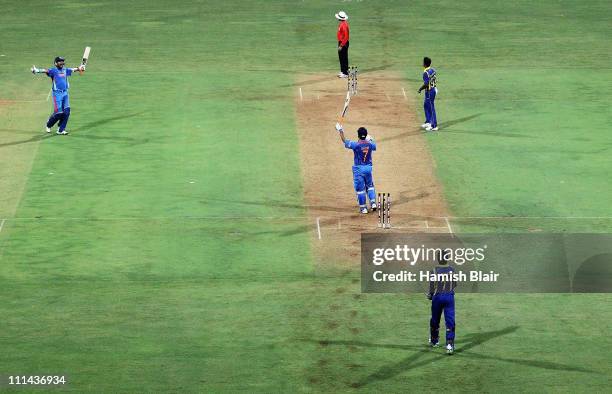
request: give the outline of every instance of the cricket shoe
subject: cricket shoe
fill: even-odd
[[[68,133],[69,132],[65,130],[61,131],[59,130],[55,133],[58,135],[67,135]]]
[[[50,133],[52,131],[51,128],[47,127],[45,127],[45,131],[48,133]]]
[[[421,128],[426,129],[429,127],[431,127],[430,123],[425,123],[421,125]]]
[[[376,203],[372,203],[371,206],[372,211],[376,211],[377,209],[378,208]]]
[[[428,344],[429,342],[429,346],[433,348],[434,347],[438,347],[439,345],[439,343],[437,342],[432,342],[431,338],[430,337]]]
[[[435,131],[438,129],[437,128],[436,126],[435,130],[434,129],[431,125],[428,125],[425,129],[426,131]]]
[[[348,75],[341,72],[341,73],[338,74],[338,78],[348,78]]]
[[[446,352],[448,355],[452,355],[454,352],[454,346],[450,344],[447,344],[446,347]]]
[[[430,129],[432,130],[430,131],[435,131],[433,132],[438,131],[438,127],[437,126]]]
[[[368,214],[368,209],[364,207],[365,208],[361,208],[360,211],[361,214]]]

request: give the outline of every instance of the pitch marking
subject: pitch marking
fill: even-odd
[[[449,231],[451,235],[452,233],[453,235],[453,232],[449,221],[447,217],[444,217],[446,223]]]
[[[299,89],[300,101],[303,101],[303,97],[302,88],[300,87]]]
[[[404,88],[402,86],[402,92],[405,99],[407,102],[407,96]]]
[[[0,232],[2,231],[4,224],[6,220],[7,219],[2,219],[2,221],[0,223]]]
[[[320,222],[320,217],[317,217],[316,219],[317,227],[318,239],[320,240],[322,239],[321,235]]]

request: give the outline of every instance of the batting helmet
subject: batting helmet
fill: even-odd
[[[367,129],[364,127],[360,127],[357,132],[359,139],[363,140],[364,139],[367,137],[368,133]]]
[[[58,57],[55,57],[54,62],[55,63],[62,61],[65,61],[65,58],[60,56],[56,56]]]

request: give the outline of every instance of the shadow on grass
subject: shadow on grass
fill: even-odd
[[[278,201],[245,201],[209,198],[206,200],[209,202],[213,201],[225,203],[239,204],[271,207],[276,208],[283,208],[304,209],[329,212],[342,213],[346,213],[347,209],[336,206],[314,206],[310,205],[294,204]],[[399,193],[400,195],[398,199],[393,201],[393,206],[406,204],[420,199],[428,197],[430,193],[421,189],[426,188],[425,187],[412,191],[404,191]],[[253,235],[258,235],[277,234],[283,237],[290,236],[313,231],[313,223],[298,226],[290,230],[280,231],[265,231],[253,233]],[[332,226],[338,223],[338,220],[347,219],[351,217],[360,215],[355,207],[355,213],[336,216],[332,218],[323,218],[319,221],[319,225],[323,227],[328,226]],[[422,219],[420,216],[418,219]]]
[[[297,82],[288,84],[281,85],[278,87],[284,88],[291,87],[306,86],[324,82],[325,82],[338,77],[334,73],[330,73],[330,75],[325,77],[315,79],[301,82]],[[384,64],[380,66],[367,69],[359,70],[359,74],[366,74],[370,72],[380,71],[388,69],[393,65],[390,64]]]
[[[56,134],[54,133],[43,133],[41,134],[37,134],[26,140],[16,141],[9,142],[0,144],[0,148],[11,146],[19,145],[29,143],[40,141],[49,138],[56,136]]]
[[[475,114],[441,123],[439,127],[441,131],[451,128],[455,125],[470,121],[481,116],[482,113]],[[422,128],[418,127],[403,133],[393,136],[385,138],[381,138],[376,141],[378,142],[386,142],[404,138],[422,134],[425,132]],[[483,134],[490,135],[497,135],[499,134],[485,133]],[[512,135],[515,136],[521,136],[519,135]]]
[[[433,349],[426,345],[421,346],[371,343],[359,341],[331,340],[304,340],[308,342],[313,342],[325,347],[332,345],[337,346],[354,346],[358,347],[405,350],[411,350],[416,352],[395,363],[381,367],[369,375],[350,385],[354,388],[360,388],[377,381],[386,380],[405,372],[437,362],[450,356],[443,353],[444,349]],[[488,356],[469,351],[484,343],[499,337],[513,333],[520,327],[510,326],[499,330],[469,334],[461,339],[462,346],[456,349],[454,357],[467,357],[513,363],[530,367],[552,370],[591,373],[596,372],[588,369],[548,361]]]
[[[134,117],[143,114],[144,111],[135,113],[112,117],[97,120],[72,129],[68,128],[70,132],[68,136],[69,137],[85,138],[97,140],[104,140],[123,141],[135,145],[149,142],[151,139],[145,139],[141,140],[129,137],[119,135],[107,136],[100,135],[75,133],[80,131],[92,129],[119,120]],[[10,146],[25,144],[39,141],[56,136],[55,132],[50,133],[45,133],[37,134],[28,139],[19,141],[14,141],[0,144],[0,148]]]

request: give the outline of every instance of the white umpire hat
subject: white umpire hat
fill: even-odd
[[[335,18],[339,20],[348,20],[348,15],[343,11],[339,11],[339,12],[335,14]]]

